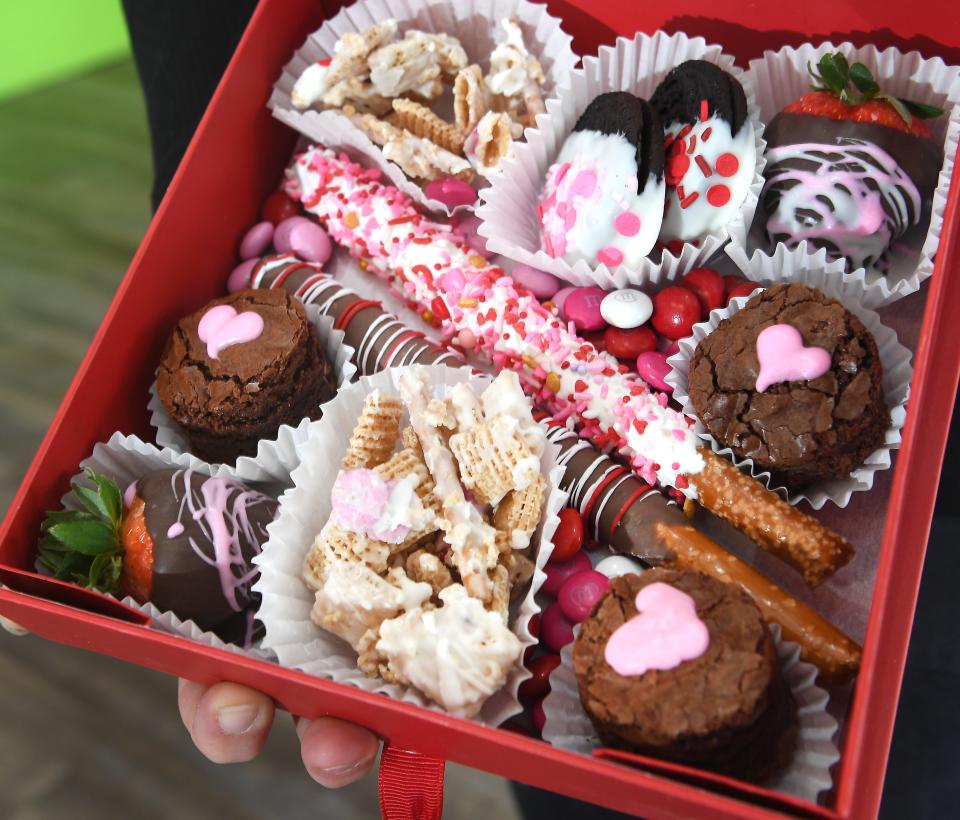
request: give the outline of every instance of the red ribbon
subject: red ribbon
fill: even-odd
[[[443,801],[444,760],[386,745],[381,756],[379,774],[379,798],[382,816],[386,820],[441,820]]]

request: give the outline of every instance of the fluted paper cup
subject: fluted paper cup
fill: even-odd
[[[828,692],[815,685],[817,668],[799,659],[799,646],[782,638],[779,626],[775,624],[770,626],[777,648],[782,676],[788,685],[798,708],[798,731],[795,751],[788,766],[763,786],[815,803],[820,793],[829,789],[832,784],[831,767],[841,758],[834,739],[838,727],[837,720],[827,712]],[[551,690],[543,702],[545,720],[543,739],[556,747],[586,755],[603,746],[581,703],[572,658],[573,646],[572,642],[562,649],[560,666],[550,675]]]
[[[719,454],[727,458],[794,505],[805,499],[814,509],[821,509],[827,502],[845,508],[854,493],[871,489],[877,473],[891,467],[893,450],[899,449],[912,376],[911,352],[899,342],[895,332],[883,324],[876,313],[863,307],[848,291],[859,292],[860,285],[857,281],[837,279],[837,273],[842,263],[830,263],[817,268],[798,257],[788,255],[780,260],[784,275],[775,277],[778,261],[770,257],[753,259],[750,265],[760,278],[776,282],[800,281],[823,292],[843,304],[845,308],[858,317],[875,339],[883,368],[883,391],[890,413],[890,420],[881,445],[849,477],[814,484],[799,492],[790,493],[783,487],[775,483],[770,473],[757,467],[751,458],[738,458],[730,448],[721,446],[709,433],[697,416],[688,393],[687,378],[690,363],[697,345],[725,319],[738,313],[751,297],[736,297],[725,308],[712,311],[707,321],[694,325],[692,335],[679,341],[679,351],[667,360],[672,369],[665,380],[674,387],[672,396],[681,406],[684,413],[695,420],[694,430]]]
[[[816,46],[785,47],[776,52],[768,51],[760,58],[751,61],[747,74],[756,93],[756,99],[764,122],[768,122],[786,106],[810,90],[811,80],[807,63],[815,66],[825,53],[840,51],[850,63],[861,62],[868,66],[884,93],[944,108],[945,115],[927,121],[935,139],[944,148],[944,158],[933,197],[930,221],[919,255],[897,257],[886,275],[873,268],[851,270],[845,259],[835,277],[844,283],[859,283],[864,293],[864,304],[875,309],[917,291],[932,274],[942,228],[948,190],[960,138],[960,68],[946,65],[941,58],[924,59],[918,52],[903,53],[895,47],[879,50],[873,46],[856,47],[847,41],[837,45],[827,42]],[[780,248],[758,248],[756,236],[751,234],[751,221],[731,227],[731,241],[725,251],[750,279],[750,262],[760,256],[769,255]],[[822,263],[826,256],[804,240],[791,253],[799,260],[813,256]]]
[[[357,655],[349,644],[313,623],[310,614],[316,597],[301,578],[305,558],[331,513],[330,492],[340,463],[367,395],[378,389],[386,394],[399,395],[400,376],[409,369],[426,373],[432,395],[443,396],[457,384],[468,383],[478,395],[490,381],[489,377],[473,375],[469,369],[440,366],[416,366],[409,368],[395,368],[365,377],[345,388],[326,407],[324,417],[312,427],[309,438],[300,446],[301,464],[293,473],[294,486],[281,497],[278,517],[269,528],[269,540],[257,561],[262,573],[254,590],[263,595],[259,616],[266,629],[264,646],[276,653],[281,665],[406,702],[442,711],[415,688],[368,677],[357,668]],[[566,502],[566,494],[558,486],[564,470],[557,465],[558,448],[548,442],[541,459],[541,470],[549,485],[539,525],[531,541],[536,568],[530,587],[518,604],[511,605],[511,628],[525,649],[538,643],[528,628],[531,616],[541,610],[534,596],[546,578],[543,569],[553,548],[552,538],[559,522],[558,513]],[[476,720],[494,727],[521,711],[517,693],[520,683],[531,674],[522,666],[522,651],[504,686],[486,700]]]
[[[387,180],[420,206],[449,215],[466,210],[469,206],[451,208],[431,198],[394,163],[384,157],[383,151],[346,117],[336,111],[300,111],[292,104],[291,95],[295,82],[306,68],[320,60],[332,58],[337,41],[348,32],[361,32],[386,19],[396,20],[400,37],[408,30],[450,34],[460,40],[471,64],[478,63],[485,72],[489,67],[489,55],[497,43],[501,19],[516,18],[523,32],[525,45],[541,64],[546,80],[542,89],[545,100],[555,93],[560,82],[580,60],[571,47],[572,37],[561,29],[561,21],[547,12],[546,6],[521,0],[465,0],[454,3],[447,0],[361,0],[344,8],[312,34],[285,67],[275,86],[268,105],[275,117],[311,139],[328,147],[347,150],[358,160],[366,160],[380,168]],[[436,112],[449,121],[453,120],[441,97]]]
[[[577,286],[598,286],[608,290],[632,285],[658,287],[705,263],[723,246],[732,231],[751,223],[762,183],[765,145],[763,130],[750,77],[719,46],[707,44],[704,38],[658,32],[651,36],[639,32],[633,39],[618,38],[614,46],[602,46],[597,56],[583,58],[583,67],[571,73],[555,98],[546,103],[547,112],[538,116],[536,129],[527,130],[525,143],[516,145],[513,154],[502,162],[489,187],[481,192],[482,204],[477,212],[482,221],[478,232],[486,238],[489,251],[551,273]],[[542,250],[536,207],[546,174],[581,114],[598,94],[611,91],[629,91],[648,100],[667,73],[681,63],[693,59],[710,61],[740,80],[746,95],[749,121],[753,127],[756,157],[753,179],[741,208],[729,224],[704,235],[698,243],[684,242],[678,254],[665,249],[660,257],[653,253],[639,267],[590,265],[583,259],[572,265]]]
[[[234,464],[213,464],[211,475],[226,477],[245,482],[267,482],[290,486],[290,474],[299,463],[297,448],[308,436],[312,419],[304,418],[297,426],[281,425],[275,438],[260,440],[256,456],[240,456]],[[322,316],[316,306],[307,305],[307,313],[316,330],[319,342],[335,379],[338,389],[352,381],[358,371],[352,362],[355,352],[344,340],[344,332],[334,328],[333,318]],[[187,455],[199,463],[207,463],[191,455],[189,442],[184,432],[169,416],[158,396],[155,380],[150,389],[149,411],[157,445]]]
[[[80,464],[81,470],[71,481],[90,487],[90,482],[83,471],[89,468],[115,481],[122,492],[148,472],[169,468],[188,470],[212,477],[216,472],[212,466],[193,457],[168,448],[160,449],[133,436],[125,436],[118,431],[108,441],[96,444],[91,455]],[[226,642],[214,633],[203,629],[191,620],[183,620],[174,612],[161,610],[149,602],[142,604],[127,596],[122,601],[125,605],[150,617],[152,628],[182,637],[197,643],[259,659],[274,660],[273,653],[265,649],[257,642],[244,646]],[[61,503],[67,509],[83,509],[71,490],[62,497]],[[251,632],[253,615],[251,611]]]

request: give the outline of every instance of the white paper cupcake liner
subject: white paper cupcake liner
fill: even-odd
[[[732,300],[726,308],[712,311],[708,320],[693,326],[693,335],[679,341],[679,352],[667,359],[672,368],[665,380],[674,387],[672,396],[681,406],[684,413],[695,420],[694,430],[719,454],[727,458],[794,505],[805,499],[814,509],[819,510],[830,501],[840,507],[846,507],[854,493],[871,489],[876,473],[891,467],[892,451],[899,448],[912,376],[911,352],[899,342],[895,332],[881,323],[878,314],[863,307],[849,291],[859,292],[860,282],[838,280],[839,261],[817,268],[789,255],[779,260],[783,267],[783,276],[775,276],[779,261],[775,258],[754,259],[750,267],[760,278],[775,281],[800,281],[839,301],[861,320],[876,342],[883,367],[883,383],[884,395],[890,411],[890,423],[885,433],[884,442],[848,478],[819,483],[792,494],[774,482],[769,472],[756,467],[752,459],[738,458],[730,448],[721,446],[708,432],[697,416],[688,394],[687,377],[690,362],[697,345],[725,319],[736,314],[748,302],[750,297],[739,297]],[[794,273],[793,262],[806,267],[802,273]]]
[[[520,23],[527,49],[540,61],[546,80],[542,90],[545,100],[555,93],[560,81],[575,67],[579,59],[571,47],[572,37],[561,29],[561,21],[547,12],[546,6],[519,0],[465,0],[454,3],[446,0],[361,0],[343,9],[313,33],[285,67],[275,86],[268,105],[275,117],[311,139],[331,148],[348,149],[358,159],[366,158],[381,170],[389,182],[420,206],[449,215],[466,210],[471,206],[448,207],[439,201],[428,198],[422,189],[408,178],[398,166],[385,158],[381,149],[347,118],[335,111],[300,111],[294,107],[290,96],[295,82],[310,64],[333,56],[335,44],[346,33],[363,31],[376,23],[392,18],[397,21],[399,35],[410,29],[453,35],[459,39],[472,63],[478,63],[485,72],[489,69],[489,55],[497,43],[501,20],[513,17]],[[450,115],[441,106],[437,112],[450,121]]]
[[[212,466],[193,457],[167,449],[160,449],[133,436],[125,436],[118,431],[106,442],[96,444],[91,455],[80,464],[81,470],[71,481],[91,486],[83,470],[90,468],[114,480],[122,491],[149,471],[168,468],[189,469],[205,475],[216,475]],[[257,644],[247,648],[226,642],[212,632],[204,630],[191,620],[183,620],[173,612],[161,610],[151,603],[141,604],[129,596],[122,599],[123,604],[148,616],[151,620],[151,628],[182,637],[194,642],[261,660],[275,660],[273,653]],[[71,490],[62,496],[61,503],[66,509],[83,509]]]
[[[291,486],[290,474],[299,462],[297,447],[308,437],[311,420],[305,417],[297,426],[280,425],[276,438],[259,441],[256,456],[240,456],[234,464],[210,464],[211,475],[225,477],[246,482],[266,482]],[[351,346],[345,344],[343,331],[334,328],[334,319],[321,315],[317,306],[307,305],[307,313],[316,330],[318,338],[339,388],[353,380],[358,370],[352,362],[355,352]],[[151,415],[150,422],[156,431],[155,438],[158,445],[185,454],[198,463],[207,464],[190,454],[190,445],[182,429],[169,417],[157,393],[156,380],[151,386],[148,407]]]
[[[831,768],[841,756],[833,739],[838,727],[838,721],[827,712],[828,692],[815,685],[816,667],[799,659],[799,646],[782,638],[779,625],[773,624],[770,629],[776,643],[781,672],[798,706],[798,728],[796,748],[792,759],[787,768],[763,786],[815,803],[819,794],[832,786]],[[556,747],[586,755],[603,746],[581,703],[572,658],[573,642],[562,649],[561,663],[550,676],[551,689],[543,702],[545,722],[542,738]],[[579,625],[574,631],[579,634]]]
[[[861,62],[868,66],[884,93],[942,107],[945,115],[927,122],[935,138],[944,146],[944,159],[933,198],[931,219],[919,258],[898,260],[886,275],[874,270],[850,270],[844,259],[841,280],[860,282],[864,293],[864,305],[874,308],[888,304],[916,291],[932,273],[942,228],[947,195],[960,136],[960,68],[946,65],[941,58],[924,59],[918,52],[904,53],[893,47],[881,51],[872,45],[858,48],[847,42],[836,45],[829,42],[816,46],[785,47],[776,52],[765,52],[762,58],[751,61],[748,72],[764,122],[768,122],[787,105],[811,89],[811,78],[806,64],[816,65],[823,54],[840,50],[850,63]],[[752,247],[749,233],[751,224],[749,220],[733,227],[727,252],[737,265],[747,271],[749,260],[769,253]],[[793,251],[799,259],[816,254],[814,249],[805,240]],[[816,257],[822,262],[826,256],[822,251]]]
[[[268,531],[270,537],[257,561],[262,573],[254,589],[263,596],[259,616],[266,629],[263,645],[277,654],[279,664],[371,692],[384,694],[400,701],[440,710],[416,689],[366,677],[357,667],[357,656],[349,644],[314,624],[309,617],[315,597],[300,577],[304,559],[330,514],[330,489],[366,396],[375,389],[395,395],[399,394],[399,376],[410,368],[427,373],[434,395],[442,396],[455,385],[466,382],[480,390],[490,381],[489,377],[472,375],[470,369],[439,366],[409,368],[396,368],[365,377],[341,391],[301,447],[302,463],[293,473],[294,486],[280,498],[280,512]],[[557,466],[558,448],[548,442],[540,463],[549,487],[539,526],[531,542],[536,555],[536,569],[528,592],[519,604],[511,608],[512,628],[525,649],[538,643],[528,628],[530,617],[541,610],[534,597],[546,578],[543,568],[553,548],[552,538],[559,522],[558,513],[566,501],[566,494],[558,487],[564,468]],[[503,687],[488,698],[476,719],[493,727],[521,711],[517,693],[520,683],[531,675],[519,659]]]
[[[501,165],[490,186],[481,192],[482,205],[476,211],[482,222],[478,232],[487,238],[488,250],[553,274],[575,286],[598,286],[608,290],[632,284],[658,286],[675,279],[709,259],[725,244],[732,229],[751,224],[762,184],[765,147],[763,132],[750,76],[735,65],[732,57],[723,53],[720,46],[707,44],[703,38],[657,31],[653,36],[639,33],[632,39],[618,38],[614,46],[603,46],[596,57],[584,57],[582,68],[572,71],[555,98],[546,103],[547,112],[537,117],[537,128],[526,132],[526,138]],[[598,266],[592,268],[584,259],[572,265],[559,258],[553,258],[541,249],[540,230],[535,210],[546,173],[581,114],[596,96],[607,91],[627,90],[649,100],[657,85],[671,69],[688,59],[702,59],[716,64],[739,80],[746,95],[749,119],[753,126],[757,161],[753,180],[739,212],[728,225],[705,235],[697,245],[686,242],[678,256],[666,249],[660,259],[649,257],[638,268]]]

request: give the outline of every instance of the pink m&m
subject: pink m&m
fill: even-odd
[[[277,225],[273,239],[275,249],[280,253],[291,253],[307,261],[323,265],[329,258],[332,251],[332,245],[326,232],[320,225],[305,217],[295,216],[284,220]]]
[[[572,623],[580,623],[587,618],[595,605],[609,588],[609,581],[607,576],[591,569],[576,573],[567,578],[559,592],[557,602],[565,618]]]
[[[581,331],[598,331],[604,329],[607,324],[602,315],[600,307],[606,295],[605,291],[597,287],[579,287],[567,296],[563,308],[563,314],[568,320],[573,322],[577,329]]]
[[[236,266],[230,274],[227,281],[227,292],[232,293],[247,288],[251,286],[250,278],[253,270],[260,261],[256,257],[245,261]]]
[[[561,280],[549,273],[522,264],[515,267],[510,274],[515,283],[528,291],[540,300],[548,300],[555,296],[561,287]]]
[[[477,198],[477,194],[474,188],[463,180],[448,177],[432,180],[425,185],[424,192],[429,198],[440,202],[451,209],[458,206],[473,204]]]
[[[563,584],[571,575],[591,569],[591,563],[586,553],[581,550],[575,554],[573,558],[563,563],[549,563],[543,568],[546,575],[542,590],[546,594],[555,597],[559,592]]]
[[[556,307],[562,318],[567,319],[567,318],[563,311],[566,300],[577,288],[572,286],[568,286],[562,288],[554,294],[551,300]]]
[[[573,625],[567,620],[558,603],[553,603],[547,607],[542,616],[541,641],[546,647],[555,652],[560,652],[562,648],[574,640]]]
[[[260,257],[270,245],[274,234],[274,225],[268,221],[262,221],[249,228],[241,240],[239,248],[239,257],[244,260]]]
[[[667,361],[666,354],[655,351],[649,351],[640,354],[637,359],[636,366],[637,372],[644,381],[657,390],[663,391],[668,393],[672,392],[672,387],[665,381],[665,377],[670,373],[671,368]]]

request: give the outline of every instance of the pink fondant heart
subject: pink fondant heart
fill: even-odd
[[[217,359],[221,350],[229,346],[255,340],[262,334],[264,326],[263,318],[255,311],[245,311],[239,314],[231,305],[217,305],[206,311],[198,324],[198,336],[207,346],[207,352],[210,358]]]
[[[638,614],[614,631],[605,646],[605,660],[618,674],[626,676],[641,675],[650,670],[671,670],[684,661],[700,657],[709,645],[709,631],[697,615],[695,602],[690,596],[668,584],[657,582],[644,587],[634,598]]]
[[[787,381],[815,379],[825,374],[831,367],[831,354],[821,347],[806,347],[798,330],[789,324],[775,324],[765,329],[758,335],[756,346],[760,369],[756,384],[756,390],[762,392],[773,384]]]

